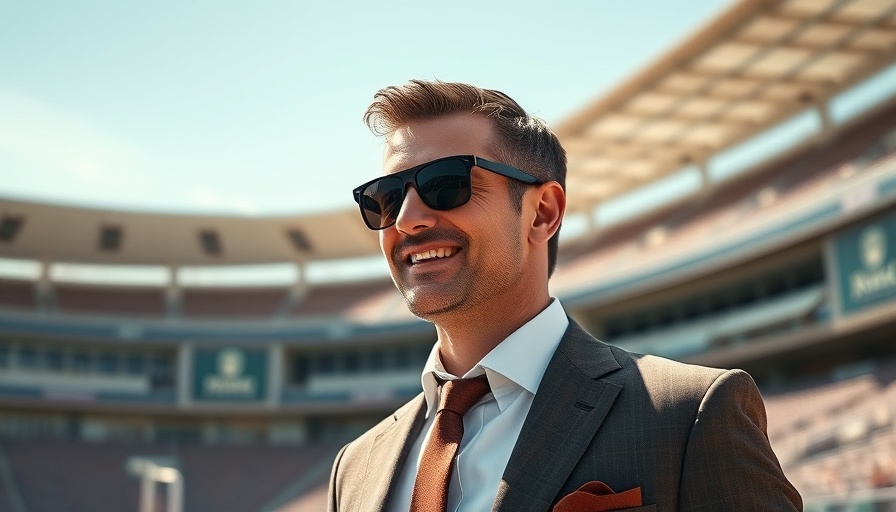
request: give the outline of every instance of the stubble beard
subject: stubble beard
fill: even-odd
[[[468,299],[470,296],[469,290],[451,290],[436,297],[426,297],[427,293],[425,292],[418,294],[415,289],[409,290],[402,290],[403,297],[408,308],[414,315],[420,318],[437,324],[437,319],[444,316],[446,314],[468,310],[475,306]]]
[[[439,290],[426,290],[426,284],[419,286],[405,284],[402,277],[393,271],[393,281],[402,295],[409,310],[416,316],[427,321],[438,324],[447,317],[475,310],[485,303],[498,297],[504,297],[507,292],[512,289],[521,276],[520,258],[521,254],[521,243],[518,239],[513,247],[509,247],[501,254],[495,256],[506,263],[502,269],[495,271],[491,268],[479,266],[473,270],[467,261],[469,244],[464,244],[464,250],[459,256],[464,258],[460,273],[447,283],[442,283]]]

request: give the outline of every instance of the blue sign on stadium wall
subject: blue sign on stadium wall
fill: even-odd
[[[850,229],[838,235],[834,241],[834,249],[836,265],[836,281],[842,314],[849,314],[896,299],[896,212],[889,213]]]
[[[267,352],[262,349],[248,349],[230,347],[217,349],[198,349],[194,352],[193,379],[193,398],[197,400],[236,401],[256,401],[265,399]]]

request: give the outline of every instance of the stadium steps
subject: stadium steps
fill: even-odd
[[[5,439],[1,443],[7,457],[8,474],[4,476],[0,466],[0,510],[14,512],[114,512],[137,509],[141,481],[126,471],[126,463],[132,457],[172,457],[184,477],[184,507],[189,512],[242,512],[258,510],[294,510],[293,503],[302,504],[308,510],[320,510],[325,502],[328,474],[338,447],[335,443],[313,443],[302,446],[172,444],[96,442],[55,439]],[[21,490],[17,501],[15,487],[7,482],[15,482]],[[158,491],[163,497],[164,489],[159,485]]]
[[[23,499],[29,512],[93,512],[133,510],[137,507],[139,492],[139,481],[125,472],[125,462],[130,456],[151,455],[169,455],[169,450],[166,446],[143,444],[105,443],[82,442],[53,439],[8,439],[3,442],[13,474],[21,489]]]
[[[30,512],[26,505],[20,489],[14,475],[8,458],[2,444],[0,444],[0,510],[4,510],[12,512]]]
[[[331,466],[335,448],[328,444],[311,444],[300,447],[270,446],[185,445],[179,447],[181,467],[185,482],[185,510],[193,512],[243,512],[262,509],[284,493],[283,489],[288,489],[299,482],[303,475],[314,472],[320,465]]]
[[[293,483],[260,508],[258,512],[312,512],[326,509],[326,499],[328,487],[329,475],[336,456],[341,445],[332,447],[329,453],[321,457]]]

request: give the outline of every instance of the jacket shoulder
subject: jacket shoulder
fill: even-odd
[[[651,396],[652,402],[684,402],[698,405],[711,393],[725,383],[725,387],[750,394],[755,390],[755,384],[750,376],[742,370],[736,369],[731,370],[715,368],[680,362],[658,356],[633,353],[612,345],[608,345],[622,369],[614,375],[609,376],[609,380],[617,380],[631,389],[633,384]]]
[[[352,452],[356,452],[359,448],[363,449],[370,446],[379,435],[398,420],[407,414],[415,414],[424,403],[423,393],[422,392],[400,407],[377,424],[346,445],[344,449],[347,455],[351,455]]]

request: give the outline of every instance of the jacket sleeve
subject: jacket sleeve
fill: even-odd
[[[339,512],[339,499],[340,487],[338,483],[339,477],[339,466],[345,451],[348,446],[347,444],[339,452],[335,458],[330,478],[328,492],[328,512]]]
[[[679,511],[802,511],[802,501],[798,492],[786,478],[767,438],[765,407],[755,383],[748,374],[740,370],[731,370],[720,375],[707,390],[699,407],[688,440],[682,467],[679,497]]]

